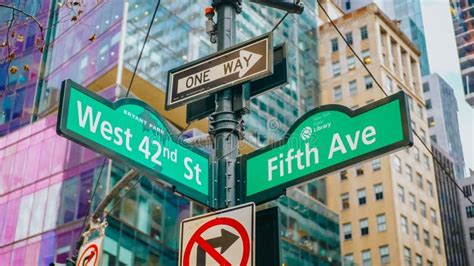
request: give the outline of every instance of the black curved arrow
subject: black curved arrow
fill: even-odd
[[[240,237],[224,229],[221,229],[221,236],[205,240],[210,245],[214,248],[221,248],[220,253],[221,254],[222,254],[236,242],[239,238]],[[198,245],[197,256],[197,266],[205,266],[206,264],[206,252],[199,246]]]

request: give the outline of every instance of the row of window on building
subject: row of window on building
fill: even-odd
[[[408,193],[408,201],[410,206],[412,210],[416,212],[417,210],[417,203],[415,195],[412,193]],[[398,197],[400,202],[402,203],[406,203],[405,190],[403,186],[400,185],[399,184],[397,188],[398,192]],[[427,208],[426,204],[423,200],[419,200],[419,205],[420,213],[422,217],[427,218]],[[430,213],[431,221],[433,224],[437,224],[437,216],[436,211],[432,208],[430,208]]]
[[[341,85],[339,85],[333,88],[333,95],[334,101],[338,101],[342,100],[343,96],[343,89]],[[349,95],[352,96],[356,95],[358,92],[358,90],[356,78],[348,83]],[[368,75],[364,77],[364,85],[366,90],[372,89],[373,87],[373,82],[372,78]]]
[[[380,260],[380,264],[385,265],[390,263],[390,251],[388,245],[382,245],[384,246],[379,246],[378,251]],[[372,253],[370,249],[365,250],[361,251],[361,266],[373,266],[372,257]],[[404,259],[405,265],[412,265],[412,254],[411,249],[405,246],[404,249]],[[353,253],[349,253],[344,256],[344,265],[354,265],[354,258]],[[423,266],[423,258],[421,254],[415,253],[415,260],[416,266]],[[433,266],[433,262],[430,260],[426,260],[426,266]]]
[[[332,76],[335,77],[341,75],[341,64],[339,60],[332,62]],[[355,69],[356,68],[355,55],[351,55],[346,57],[347,67],[347,71],[350,71]],[[371,63],[370,50],[366,49],[361,52],[361,57],[360,57],[366,65]]]
[[[361,40],[365,40],[368,39],[369,35],[368,34],[368,30],[367,26],[364,26],[359,28],[360,34],[360,38]],[[330,40],[330,44],[332,52],[335,52],[339,51],[339,42],[338,38],[334,38]],[[353,45],[353,40],[354,40],[353,36],[353,32],[352,31],[350,32],[345,33],[344,37],[347,42],[349,45]]]

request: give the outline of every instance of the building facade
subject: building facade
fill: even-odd
[[[421,54],[419,60],[421,71],[421,75],[424,76],[430,74],[430,71],[423,23],[420,0],[395,0],[391,1],[383,0],[339,0],[337,1],[341,8],[347,12],[351,12],[372,3],[377,4],[389,18],[399,21],[399,25],[402,31],[417,47]]]
[[[0,121],[0,260],[2,265],[47,265],[52,262],[63,263],[72,253],[84,219],[97,205],[129,168],[58,136],[55,131],[59,92],[63,79],[71,79],[112,100],[124,97],[157,1],[81,1],[79,5],[63,5],[61,1],[32,1],[31,7],[40,6],[46,31],[44,37],[47,44],[38,59],[27,52],[25,58],[33,57],[37,64],[30,63],[31,75],[36,74],[25,83],[9,81],[8,86],[0,86],[1,91],[12,90],[17,91],[0,96],[0,104],[3,116]],[[179,220],[205,212],[206,208],[181,197],[154,178],[142,177],[137,185],[109,206],[108,225],[104,247],[104,265],[172,265],[177,263]],[[294,120],[313,107],[317,101],[318,72],[317,33],[315,1],[307,1],[305,12],[300,16],[289,16],[274,33],[274,45],[285,41],[288,47],[289,84],[252,100],[251,105],[252,113],[244,118],[248,127],[242,147],[242,153],[250,151],[282,136]],[[214,52],[216,47],[210,44],[205,29],[205,17],[202,13],[209,0],[192,1],[162,1],[137,72],[131,94],[153,106],[178,132],[186,127],[184,106],[168,112],[164,110],[164,92],[168,70]],[[282,240],[282,262],[297,261],[305,265],[340,265],[338,217],[320,202],[325,202],[325,182],[316,182],[305,186],[277,202],[284,216],[281,235],[292,235]],[[253,4],[244,3],[242,14],[238,16],[237,35],[240,41],[268,32],[285,13]],[[23,49],[28,52],[36,49],[34,29],[30,24]],[[188,126],[207,133],[207,119]],[[31,97],[21,96],[20,90],[26,86],[31,89]],[[12,14],[0,8],[2,21]],[[0,85],[5,84],[3,71],[0,75]],[[20,70],[10,80],[20,79]],[[18,5],[19,1],[7,1],[6,4]],[[4,34],[7,29],[1,24],[0,32]],[[91,194],[95,189],[96,195],[90,200]]]
[[[451,180],[455,173],[455,165],[449,154],[440,147],[436,143],[432,143],[432,149],[434,156],[441,164],[441,165],[434,161],[434,166],[437,189],[439,197],[440,215],[441,223],[443,228],[444,236],[446,257],[448,265],[469,265],[468,252],[466,245],[464,233],[463,229],[462,214],[459,207],[460,206],[457,187]],[[461,200],[466,201],[466,199],[462,199]]]
[[[464,234],[466,243],[467,251],[469,258],[470,265],[474,264],[474,207],[465,197],[473,198],[474,186],[474,171],[470,168],[470,175],[464,179],[457,180],[459,186],[463,188],[463,193],[459,192],[458,194],[460,203],[459,205],[464,227]]]
[[[419,140],[415,138],[412,147],[342,170],[326,177],[328,200],[328,206],[340,213],[342,252],[345,263],[349,265],[380,265],[384,264],[399,265],[446,265],[446,260],[434,171],[430,154],[424,148]],[[345,105],[353,110],[384,97],[382,90],[389,95],[402,90],[406,93],[410,110],[411,126],[429,145],[428,129],[418,57],[420,52],[401,31],[395,22],[389,19],[374,3],[338,18],[334,22],[383,88],[379,88],[375,82],[354,56],[330,23],[320,26],[321,83],[322,103],[331,103]]]
[[[435,143],[440,146],[443,150],[448,152],[453,161],[455,177],[459,179],[464,177],[464,168],[465,168],[463,151],[462,146],[459,129],[459,125],[457,117],[458,108],[456,99],[454,94],[454,90],[438,74],[431,74],[431,75],[423,77],[423,88],[429,129],[429,133],[432,143]]]
[[[450,0],[451,12],[456,41],[463,84],[465,97],[466,101],[472,106],[474,106],[474,31],[473,33],[474,25],[474,20],[472,19],[474,16],[474,2],[470,0]]]

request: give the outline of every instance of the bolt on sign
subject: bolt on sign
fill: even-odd
[[[250,266],[254,266],[255,218],[255,204],[251,203],[241,205],[186,219],[181,222],[179,253],[179,266],[197,266],[214,265],[229,266],[233,265]]]
[[[174,186],[177,192],[181,193],[198,202],[208,205],[210,180],[209,156],[204,152],[187,146],[184,142],[180,143],[171,133],[162,117],[151,107],[140,100],[129,98],[121,99],[115,102],[111,102],[84,88],[70,80],[65,80],[62,87],[57,127],[57,133],[92,150],[123,162],[150,176],[158,178]]]
[[[291,128],[283,140],[249,154],[243,157],[243,174],[246,175],[245,196],[244,202],[252,201],[258,204],[276,198],[285,193],[286,189],[334,171],[413,144],[410,126],[410,119],[404,92],[398,93],[353,111],[343,106],[337,105],[326,105],[312,110],[299,119]]]
[[[169,71],[168,76],[168,84],[165,109],[169,110],[180,105],[203,98],[216,91],[236,85],[265,76],[273,72],[273,63],[272,34],[268,33],[263,35],[208,56],[184,65],[178,67]]]

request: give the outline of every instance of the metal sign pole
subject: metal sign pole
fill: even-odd
[[[238,113],[233,111],[232,105],[234,96],[232,89],[227,89],[216,94],[216,107],[215,111],[209,118],[210,124],[209,131],[214,137],[215,154],[217,161],[217,170],[213,182],[216,187],[214,191],[214,200],[215,206],[219,209],[236,205],[235,188],[235,166],[238,155],[238,144],[239,138],[238,121],[240,117]],[[241,12],[241,0],[213,0],[212,6],[217,9],[217,38],[218,50],[222,50],[236,44],[236,14]]]

